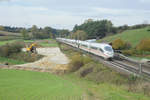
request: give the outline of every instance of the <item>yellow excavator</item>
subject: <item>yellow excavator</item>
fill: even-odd
[[[26,51],[29,52],[33,53],[37,53],[36,48],[36,43],[32,43],[29,47],[26,47]]]

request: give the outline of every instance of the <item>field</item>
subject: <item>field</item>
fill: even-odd
[[[8,70],[4,70],[0,69],[0,100],[80,100],[80,98],[82,95],[83,90],[73,83],[69,81],[63,79],[51,74],[47,73],[34,72],[26,71]]]
[[[11,65],[22,64],[26,63],[23,61],[11,59],[4,57],[0,57],[0,64],[3,64],[7,62]]]
[[[5,41],[9,40],[7,41],[20,39],[22,38],[20,33],[15,33],[3,31],[0,31],[0,41]]]
[[[150,98],[149,96],[146,96],[142,93],[138,93],[128,92],[127,87],[122,85],[116,85],[109,83],[104,83],[96,84],[95,82],[87,80],[86,79],[77,77],[75,74],[68,74],[64,76],[65,78],[66,79],[71,81],[81,87],[86,91],[87,98],[89,98],[86,100],[149,100]],[[98,99],[95,99],[96,98]]]
[[[138,29],[123,31],[125,32],[121,33],[111,36],[109,36],[103,39],[97,41],[100,42],[104,41],[111,42],[116,39],[121,38],[121,39],[130,43],[131,43],[131,44],[134,48],[141,40],[146,38],[150,38],[150,31],[147,30],[150,29],[150,27],[145,27],[147,28]]]
[[[91,81],[86,80],[82,78],[75,76],[75,74],[67,74],[59,77],[48,73],[34,72],[29,71],[9,70],[0,69],[0,99],[3,100],[36,100],[82,100],[83,96],[88,99],[85,100],[95,100],[95,97],[99,100],[98,98],[100,98],[100,100],[149,100],[150,97],[143,95],[145,94],[140,93],[136,93],[128,92],[124,86],[118,86],[111,84],[104,83],[98,84],[95,83]]]

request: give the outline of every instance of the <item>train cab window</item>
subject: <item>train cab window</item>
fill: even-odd
[[[102,52],[105,52],[100,48],[98,49]]]
[[[113,50],[111,47],[107,46],[103,48],[105,49],[105,50],[110,52],[114,51]]]

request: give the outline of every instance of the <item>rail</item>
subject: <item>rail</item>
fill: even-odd
[[[134,74],[140,76],[148,77],[149,79],[150,75],[150,67],[149,65],[145,65],[141,63],[127,57],[121,54],[119,54],[117,53],[115,58],[116,59],[114,59],[111,61],[107,61],[101,58],[101,57],[91,53],[87,52],[83,50],[70,45],[67,43],[61,41],[57,41],[62,43],[68,45],[74,49],[80,51],[84,53],[88,53],[93,59],[98,61],[105,65],[107,65],[107,66],[116,70],[122,73],[127,74]],[[116,58],[117,56],[119,59]]]

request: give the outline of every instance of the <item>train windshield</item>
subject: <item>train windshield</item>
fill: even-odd
[[[104,50],[111,52],[114,50],[109,46],[107,46],[103,48],[106,49]]]

